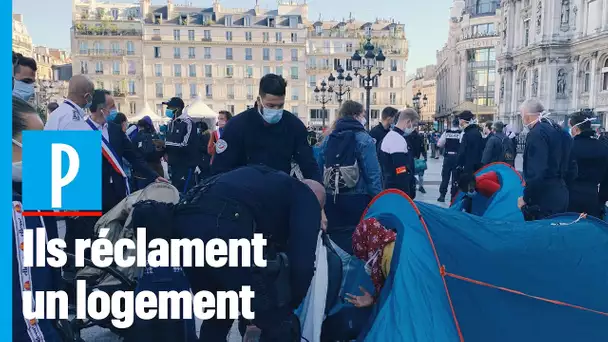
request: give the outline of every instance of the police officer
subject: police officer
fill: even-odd
[[[479,127],[475,122],[473,113],[467,110],[460,113],[458,117],[460,126],[463,130],[461,141],[459,148],[457,160],[457,168],[459,175],[465,174],[473,174],[482,166],[481,162],[484,146],[483,139]]]
[[[162,103],[167,106],[165,114],[172,119],[168,125],[165,144],[171,176],[171,182],[179,191],[185,193],[195,185],[195,177],[194,172],[199,161],[198,150],[198,139],[193,121],[184,111],[184,103],[182,99],[177,97],[173,97],[168,101]]]
[[[205,183],[194,188],[175,209],[173,218],[176,237],[181,238],[200,239],[205,243],[213,238],[230,239],[252,238],[254,233],[260,233],[268,240],[264,251],[269,267],[263,268],[224,267],[220,268],[206,267],[184,269],[194,292],[203,291],[239,291],[241,287],[249,285],[256,294],[251,306],[256,315],[252,323],[262,330],[261,341],[284,342],[300,341],[299,322],[293,312],[300,304],[307,292],[314,272],[316,246],[321,224],[321,209],[325,196],[323,186],[315,181],[308,180],[301,182],[280,171],[261,165],[253,165],[235,169],[211,178]],[[203,322],[201,329],[204,341],[225,341],[233,321],[212,318]],[[278,263],[286,255],[289,269]]]
[[[568,212],[586,213],[596,217],[601,218],[605,209],[605,205],[607,198],[599,198],[599,189],[608,186],[608,145],[600,141],[591,127],[592,113],[577,112],[571,115],[569,122],[570,126],[570,133],[574,137],[571,152],[571,160],[575,161],[577,166],[577,174],[575,179],[568,179],[569,201]]]
[[[410,135],[417,127],[419,120],[419,116],[417,112],[410,107],[398,113],[398,121],[395,126],[383,139],[380,148],[380,155],[379,157],[384,180],[385,188],[396,188],[406,193],[410,198],[414,199],[416,195],[416,186],[414,157],[412,151],[408,146],[406,136]]]
[[[523,158],[523,176],[526,183],[523,196],[518,199],[518,206],[522,211],[526,220],[536,220],[567,211],[569,196],[565,181],[565,175],[571,170],[569,160],[572,140],[560,126],[541,116],[545,110],[543,104],[539,100],[531,99],[523,103],[520,110],[525,131],[528,130]]]
[[[454,197],[457,191],[457,187],[454,183],[456,179],[455,171],[458,159],[458,154],[462,132],[459,128],[459,123],[458,119],[453,119],[451,128],[445,131],[438,140],[437,146],[444,149],[444,157],[441,175],[442,179],[441,184],[439,189],[440,193],[440,197],[438,198],[438,202],[445,202],[445,198],[447,191],[448,185],[450,182],[450,189],[451,197]]]
[[[262,164],[290,174],[292,159],[298,164],[305,178],[321,181],[321,175],[311,147],[308,142],[308,133],[305,126],[298,117],[284,110],[286,87],[286,82],[280,75],[268,74],[260,80],[259,95],[255,107],[237,115],[227,123],[222,136],[215,145],[216,151],[212,166],[212,172],[216,174],[228,171],[247,164]]]

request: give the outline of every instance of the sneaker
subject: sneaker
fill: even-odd
[[[445,195],[440,195],[440,197],[436,200],[439,202],[444,203],[445,201]]]
[[[424,187],[420,186],[422,187],[419,187],[419,191],[424,194],[426,194],[426,189],[425,191]]]

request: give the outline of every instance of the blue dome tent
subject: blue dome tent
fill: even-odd
[[[391,265],[391,271],[368,323],[359,337],[358,341],[448,342],[455,341],[480,342],[575,341],[596,342],[605,341],[608,334],[608,268],[608,224],[593,218],[577,220],[577,215],[563,215],[547,220],[520,223],[493,220],[423,203],[415,203],[401,191],[392,189],[377,195],[365,213],[364,218],[376,217],[385,227],[396,229],[398,235]]]
[[[478,177],[490,173],[495,173],[498,178],[500,188],[489,198],[478,192],[473,195],[472,206],[472,214],[490,219],[524,222],[524,218],[522,212],[517,206],[517,199],[523,195],[523,188],[525,183],[521,175],[513,168],[509,164],[499,162],[487,165],[476,172],[474,176]],[[458,211],[462,211],[462,200],[465,195],[459,191],[454,198],[450,208]]]

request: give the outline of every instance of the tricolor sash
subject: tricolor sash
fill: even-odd
[[[124,179],[126,187],[126,195],[128,196],[130,193],[130,189],[127,176],[122,166],[121,160],[111,146],[107,139],[102,135],[102,153],[103,157],[107,160],[114,170],[121,175]],[[99,130],[89,117],[86,121],[93,131],[97,131]]]

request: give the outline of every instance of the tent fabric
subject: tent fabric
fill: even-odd
[[[319,342],[321,337],[321,331],[325,314],[325,310],[326,298],[328,290],[328,270],[327,249],[324,245],[322,239],[322,233],[320,230],[317,244],[316,253],[315,272],[313,277],[307,294],[302,304],[298,314],[300,320],[302,337],[310,342]]]
[[[501,188],[490,197],[486,197],[479,191],[473,195],[473,203],[472,214],[490,219],[502,221],[523,222],[524,218],[522,212],[517,206],[517,199],[523,195],[523,189],[525,182],[519,173],[509,165],[505,163],[498,162],[487,165],[475,173],[477,179],[482,176],[489,173],[495,173],[498,177]],[[455,197],[450,208],[458,211],[462,211],[462,199],[466,195],[459,191]]]
[[[375,217],[384,225],[397,230],[397,239],[390,273],[367,326],[359,337],[359,341],[449,342],[454,341],[480,342],[575,341],[595,342],[606,341],[608,321],[608,298],[605,294],[608,284],[608,224],[592,217],[576,221],[578,215],[564,215],[541,221],[515,223],[481,217],[422,203],[415,203],[403,192],[391,188],[375,197],[363,218]]]
[[[136,116],[129,118],[130,123],[131,122],[137,122],[142,119],[146,116],[150,117],[153,123],[159,123],[163,121],[163,118],[161,117],[152,110],[147,103],[146,103],[145,107],[136,114]]]
[[[185,108],[184,111],[187,115],[194,119],[216,119],[218,114],[207,105],[204,102],[199,96],[194,102]]]

